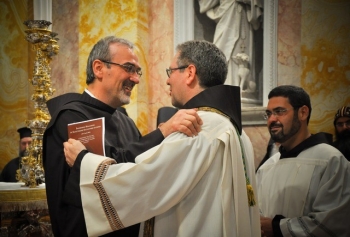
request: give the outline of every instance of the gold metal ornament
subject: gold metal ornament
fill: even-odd
[[[21,158],[20,169],[17,170],[16,177],[20,182],[24,182],[26,187],[35,188],[40,184],[45,182],[44,172],[42,160],[43,154],[43,134],[50,120],[50,116],[46,104],[53,94],[55,90],[51,86],[51,71],[50,64],[52,57],[58,54],[59,49],[58,42],[57,33],[51,32],[48,28],[51,24],[51,22],[44,20],[28,20],[23,23],[29,28],[25,32],[27,41],[33,44],[33,50],[35,51],[36,55],[34,62],[33,77],[30,81],[34,88],[34,92],[30,99],[34,101],[34,119],[25,121],[27,125],[32,131],[32,142],[25,154],[25,156]]]

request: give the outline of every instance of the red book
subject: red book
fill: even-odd
[[[68,137],[81,141],[85,146],[89,152],[105,156],[105,145],[104,136],[105,134],[104,117],[80,122],[68,124]]]

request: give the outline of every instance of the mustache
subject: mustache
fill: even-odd
[[[135,83],[129,80],[125,81],[124,80],[123,85],[124,87],[128,87],[132,89],[133,89],[133,88],[135,85]]]
[[[283,127],[283,125],[277,122],[273,122],[269,125],[269,129],[271,129],[273,127]]]

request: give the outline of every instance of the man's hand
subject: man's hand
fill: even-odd
[[[185,134],[190,137],[198,135],[201,129],[201,126],[203,123],[201,119],[198,115],[197,113],[197,109],[181,109],[166,122],[162,124],[160,124],[158,128],[159,128],[162,133],[164,137],[166,137],[172,133],[175,132],[180,132]]]
[[[64,147],[64,152],[66,159],[67,164],[71,167],[73,166],[76,159],[78,155],[81,151],[86,149],[86,148],[79,140],[71,139],[71,137],[68,141],[63,143]]]
[[[272,219],[270,218],[260,216],[261,228],[261,236],[264,237],[272,237],[274,236],[273,231],[272,223]]]

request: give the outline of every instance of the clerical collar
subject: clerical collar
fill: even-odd
[[[184,109],[188,109],[202,107],[208,107],[213,108],[219,111],[229,117],[231,122],[236,126],[240,134],[242,133],[241,114],[241,105],[240,92],[240,88],[236,86],[222,85],[217,85],[219,86],[214,86],[206,89],[201,92],[188,101],[183,107]]]
[[[313,135],[303,141],[295,147],[289,151],[286,151],[282,145],[281,145],[279,149],[280,155],[281,153],[280,159],[287,158],[292,158],[296,157],[303,151],[309,148],[319,144],[324,143],[329,144],[329,140],[326,133],[321,132]]]
[[[84,91],[87,93],[87,94],[96,99],[96,98],[86,87]]]

